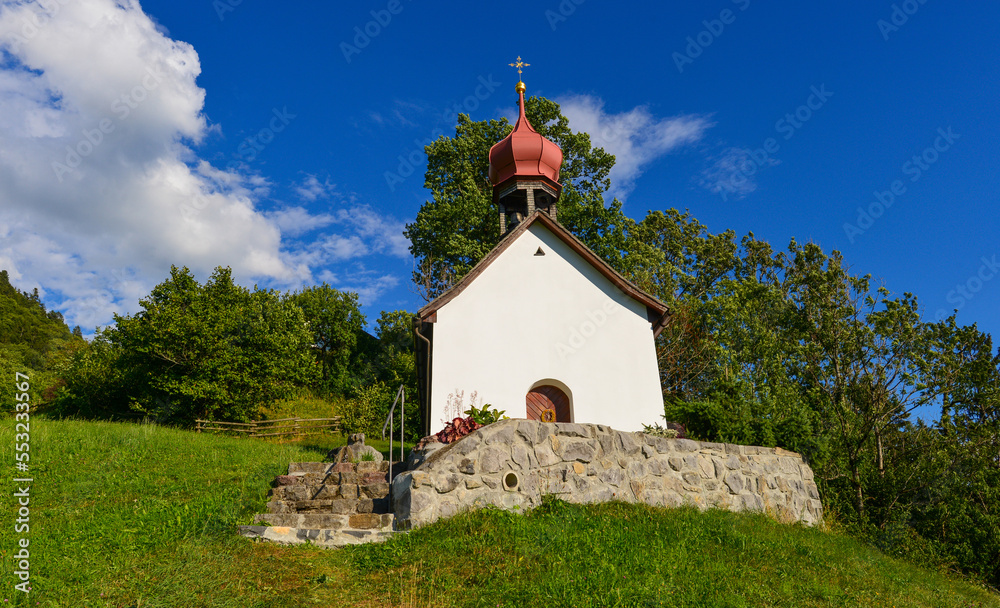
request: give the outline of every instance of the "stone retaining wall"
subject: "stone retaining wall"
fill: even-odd
[[[670,507],[690,504],[700,508],[716,507],[736,511],[763,511],[782,521],[814,525],[822,521],[822,506],[811,468],[795,453],[778,449],[660,438],[638,433],[621,432],[602,425],[540,422],[525,420],[504,420],[479,430],[458,441],[435,450],[417,469],[398,475],[393,482],[393,508],[399,530],[421,526],[467,509],[490,505],[511,509],[527,509],[540,505],[543,495],[552,495],[569,502],[590,503],[617,500]]]

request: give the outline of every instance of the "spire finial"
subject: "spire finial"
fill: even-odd
[[[526,88],[521,78],[523,71],[523,67],[530,67],[531,64],[525,63],[522,60],[520,55],[515,63],[510,63],[509,66],[517,68],[518,73],[519,77],[519,82],[517,83],[516,90],[519,92],[523,92]]]

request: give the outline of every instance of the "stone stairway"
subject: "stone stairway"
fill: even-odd
[[[331,547],[382,541],[395,532],[395,523],[390,504],[389,461],[355,463],[289,463],[288,474],[276,477],[267,504],[267,513],[255,515],[254,523],[258,525],[240,526],[241,536],[288,544],[311,543]],[[404,463],[392,463],[393,478],[405,469]]]

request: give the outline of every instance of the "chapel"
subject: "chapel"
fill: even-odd
[[[474,393],[477,405],[489,404],[512,418],[603,424],[624,431],[642,431],[642,425],[662,422],[663,404],[655,340],[671,315],[666,305],[629,282],[557,221],[563,151],[532,127],[525,114],[525,83],[517,82],[518,117],[512,132],[489,150],[489,171],[502,237],[489,254],[451,288],[419,310],[415,328],[418,380],[424,435],[436,432],[467,408]]]

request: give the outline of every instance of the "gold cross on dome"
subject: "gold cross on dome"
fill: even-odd
[[[522,71],[523,67],[530,67],[531,64],[524,63],[519,55],[516,62],[508,64],[512,67],[516,67],[519,75],[519,80],[521,80]]]

